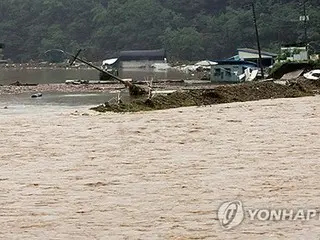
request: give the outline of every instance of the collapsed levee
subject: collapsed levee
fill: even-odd
[[[150,99],[144,98],[134,99],[126,103],[112,104],[108,103],[92,108],[92,110],[103,112],[113,111],[114,112],[132,112],[157,110],[181,107],[211,105],[215,104],[236,102],[253,101],[262,99],[279,98],[290,98],[307,96],[311,96],[320,92],[320,81],[304,80],[299,80],[285,85],[276,83],[272,81],[243,83],[242,84],[218,86],[213,89],[198,89],[186,91],[179,91],[166,95],[158,95]]]

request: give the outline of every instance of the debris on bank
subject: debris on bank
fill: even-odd
[[[268,75],[269,78],[278,79],[282,78],[284,75],[289,74],[294,72],[298,72],[297,73],[301,70],[303,71],[301,73],[305,71],[309,71],[313,69],[313,65],[311,63],[295,62],[287,62],[273,68],[272,72]]]
[[[42,93],[36,93],[32,95],[31,94],[31,98],[38,98],[42,97]]]
[[[68,84],[77,85],[82,85],[80,84],[89,85],[95,85],[99,84],[104,85],[115,84],[119,84],[119,81],[117,80],[86,80],[74,79],[70,79],[65,81],[65,84],[70,85]],[[156,79],[152,81],[154,82],[152,83],[167,84],[178,84],[183,83],[186,81],[182,79]],[[145,80],[143,81],[135,81],[134,80],[134,84],[139,85],[146,85],[147,83]],[[133,82],[133,80],[130,78],[126,79],[123,79],[124,81]]]
[[[11,83],[10,86],[36,86],[39,84],[35,83],[22,83],[18,81]]]
[[[304,74],[303,76],[307,79],[312,80],[320,80],[320,69],[317,69],[313,70]]]
[[[281,80],[287,80],[296,79],[302,75],[304,71],[304,69],[297,69],[299,70],[295,70],[295,71],[284,74],[281,78]]]
[[[285,85],[276,83],[271,80],[270,81],[256,82],[250,82],[232,85],[224,85],[218,86],[212,89],[197,89],[185,91],[179,91],[164,95],[157,95],[152,98],[146,98],[134,99],[129,102],[125,103],[114,104],[106,103],[93,108],[91,109],[100,112],[106,112],[110,111],[115,112],[131,112],[157,110],[191,106],[200,106],[236,102],[253,101],[262,99],[283,98],[290,98],[307,96],[311,96],[320,92],[320,81],[306,80],[301,79],[294,82],[289,82]]]
[[[67,80],[66,79],[65,84],[82,85],[81,84],[87,85],[92,84],[92,85],[103,84],[117,84],[120,82],[116,80],[117,81],[110,80],[106,81],[108,80],[87,80],[73,79],[69,79],[71,80]]]

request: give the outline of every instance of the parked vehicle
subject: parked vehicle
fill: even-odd
[[[304,77],[311,80],[319,80],[320,78],[320,69],[316,69],[318,70],[313,70],[304,74]]]

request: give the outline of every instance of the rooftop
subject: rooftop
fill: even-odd
[[[255,49],[247,48],[239,48],[237,49],[238,53],[240,51],[249,53],[258,54],[259,54],[259,51]],[[267,56],[276,57],[279,55],[274,53],[263,51],[261,51],[261,55],[262,54]]]
[[[257,64],[253,62],[248,61],[234,60],[217,60],[219,61],[214,61],[220,65],[241,65],[248,66],[257,67]]]
[[[121,51],[120,54],[119,59],[122,60],[164,60],[162,59],[166,58],[166,53],[165,49],[158,49],[154,50],[137,50],[125,51]]]

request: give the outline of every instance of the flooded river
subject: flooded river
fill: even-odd
[[[203,107],[193,107],[143,113],[125,114],[106,113],[100,114],[87,110],[89,106],[32,106],[18,112],[15,105],[0,109],[0,147],[0,239],[71,239],[84,240],[91,239],[122,240],[129,239],[182,240],[201,239],[205,240],[230,239],[320,239],[320,222],[318,217],[305,221],[269,221],[251,220],[247,215],[241,224],[230,230],[224,229],[218,220],[218,208],[223,202],[237,200],[242,202],[245,209],[319,209],[319,194],[320,124],[320,97],[266,100],[254,102],[225,104]]]
[[[83,240],[92,239],[121,240],[129,239],[182,240],[201,239],[205,240],[228,239],[320,239],[319,172],[320,146],[320,96],[290,99],[274,99],[251,102],[225,104],[202,107],[192,107],[140,113],[121,114],[111,113],[100,114],[87,109],[112,96],[107,93],[45,93],[41,99],[31,99],[28,93],[0,95],[0,211],[0,239],[72,239]],[[226,229],[219,218],[218,210],[222,203],[235,200],[242,202],[245,210],[266,209],[316,210],[316,218],[273,221],[257,219],[251,220],[248,214],[231,229]],[[46,83],[63,82],[69,78],[95,78],[97,72],[90,70],[75,70],[29,71],[6,70],[1,72],[1,85],[13,81]]]
[[[18,81],[22,83],[37,83],[41,84],[56,83],[63,83],[67,80],[73,79],[90,80],[99,80],[99,71],[92,69],[16,69],[10,69],[0,68],[0,84],[5,85]],[[132,70],[120,71],[120,77],[125,78],[130,78],[134,80],[144,80],[152,77],[162,79],[181,79],[185,77],[185,75],[181,73],[174,70],[171,70],[159,72],[155,72],[151,70],[135,69],[137,70]]]
[[[117,97],[117,93],[107,92],[109,91],[103,91],[103,93],[95,91],[91,92],[88,87],[88,92],[83,91],[86,89],[81,89],[81,92],[64,93],[60,92],[42,92],[43,96],[38,99],[31,99],[31,93],[25,93],[9,95],[0,95],[0,106],[8,106],[13,104],[22,106],[33,105],[68,105],[72,106],[81,105],[95,105],[109,101]],[[99,76],[99,72],[91,69],[35,69],[0,69],[0,85],[6,85],[18,81],[22,83],[54,84],[64,84],[65,81],[70,79],[91,80],[97,80]],[[181,79],[185,76],[179,72],[171,70],[163,72],[154,72],[150,70],[136,69],[138,70],[122,71],[120,73],[121,78],[131,78],[135,80],[142,80],[154,78],[157,79]],[[128,94],[124,93],[121,95],[123,100],[128,99]]]

